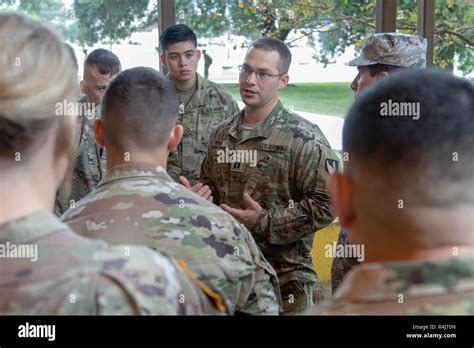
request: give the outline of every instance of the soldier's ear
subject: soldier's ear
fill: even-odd
[[[201,56],[201,52],[198,48],[196,51],[196,55],[198,62],[200,60]]]
[[[168,141],[167,150],[169,152],[174,151],[178,145],[182,138],[183,134],[184,131],[182,126],[181,125],[177,125],[171,130]]]
[[[376,79],[378,80],[383,79],[389,76],[389,73],[385,71],[382,71],[376,75]]]
[[[166,58],[165,53],[162,53],[160,56],[160,60],[163,65],[166,66],[167,66],[166,62]]]
[[[281,90],[285,88],[288,84],[289,80],[289,76],[288,74],[284,74],[280,79],[279,83],[278,90]]]
[[[334,172],[331,176],[329,180],[329,192],[339,220],[342,227],[349,229],[353,226],[356,220],[356,216],[355,211],[353,204],[353,190],[348,176],[338,172]]]
[[[93,124],[93,128],[95,139],[97,144],[101,146],[105,146],[104,136],[103,125],[102,121],[99,119],[95,119]]]

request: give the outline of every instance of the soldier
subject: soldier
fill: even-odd
[[[205,78],[208,79],[209,71],[209,69],[213,61],[213,60],[209,54],[207,54],[206,50],[203,50],[203,52],[205,67],[204,65]]]
[[[80,234],[95,239],[102,239],[113,244],[120,243],[144,244],[156,250],[164,251],[184,260],[207,288],[206,292],[213,295],[218,294],[222,295],[227,313],[268,314],[279,314],[278,283],[275,272],[261,254],[250,233],[228,214],[173,180],[165,171],[168,153],[174,149],[181,139],[183,127],[175,124],[179,113],[179,101],[172,85],[164,75],[150,68],[141,67],[127,70],[118,75],[107,88],[102,105],[101,119],[94,123],[95,136],[99,144],[107,148],[107,175],[100,185],[63,216],[64,221]]]
[[[366,88],[375,82],[388,76],[398,70],[421,68],[426,68],[426,51],[427,41],[420,36],[396,33],[376,33],[368,36],[364,44],[361,55],[346,64],[350,66],[356,66],[358,70],[358,74],[352,82],[350,86],[357,96]],[[332,288],[333,294],[341,282],[344,276],[352,267],[358,263],[357,258],[345,257],[338,257],[333,260],[331,271]],[[338,247],[351,244],[347,239],[347,235],[344,230],[341,230],[338,242]]]
[[[278,274],[285,313],[298,313],[312,306],[312,296],[316,275],[310,253],[315,232],[329,224],[335,217],[327,191],[327,181],[330,172],[338,168],[338,160],[319,128],[296,114],[286,110],[279,100],[279,93],[289,82],[288,70],[291,62],[291,53],[284,43],[277,39],[263,38],[254,42],[248,50],[243,64],[240,68],[240,93],[246,106],[242,112],[221,123],[211,135],[208,152],[201,171],[201,183],[210,187],[214,201],[245,225],[252,233],[265,255]]]
[[[99,115],[102,96],[108,83],[115,75],[121,71],[121,65],[117,56],[110,51],[105,49],[96,49],[89,54],[84,63],[84,72],[83,79],[80,83],[81,90],[84,94],[79,101],[84,112],[79,115],[76,136],[77,142],[76,159],[74,165],[72,181],[72,185],[69,196],[65,194],[63,186],[60,190],[55,205],[55,213],[59,216],[81,199],[89,192],[93,190],[102,179],[105,174],[105,150],[96,144],[93,134],[92,126],[94,119]]]
[[[184,127],[183,138],[176,150],[171,152],[168,161],[167,169],[170,176],[176,181],[180,180],[188,187],[194,185],[193,190],[199,190],[195,186],[199,177],[199,172],[206,153],[210,134],[214,127],[222,121],[238,112],[239,108],[235,100],[218,85],[200,76],[196,71],[202,53],[197,48],[197,39],[195,34],[187,25],[179,24],[168,28],[160,37],[161,52],[161,62],[169,69],[169,77],[178,95],[180,102],[180,114],[177,122]]]
[[[474,207],[474,154],[473,150],[474,118],[474,87],[469,82],[438,71],[419,70],[399,72],[370,87],[359,97],[350,110],[343,129],[343,149],[349,156],[343,173],[333,174],[330,181],[331,195],[342,226],[347,229],[351,240],[365,246],[365,263],[355,266],[347,276],[336,293],[333,302],[314,310],[312,314],[367,314],[371,315],[402,314],[458,314],[474,314],[474,240],[472,236],[472,214]]]
[[[0,315],[103,314],[191,314],[216,313],[209,300],[186,273],[182,271],[175,260],[145,248],[125,245],[110,247],[103,242],[89,240],[77,235],[66,225],[60,222],[52,213],[55,194],[64,177],[71,168],[74,150],[75,117],[58,108],[63,102],[76,103],[77,77],[72,66],[69,54],[56,35],[44,26],[17,14],[0,14],[0,40],[2,47],[0,51],[0,140],[0,175],[6,184],[0,186],[1,207],[0,212]]]
[[[360,56],[348,62],[347,66],[356,66],[358,70],[358,74],[351,83],[351,88],[358,96],[361,91],[376,81],[386,77],[391,73],[399,69],[412,68],[426,68],[426,54],[427,40],[420,36],[397,33],[376,33],[368,36],[365,41]]]

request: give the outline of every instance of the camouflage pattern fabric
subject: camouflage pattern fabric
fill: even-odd
[[[262,206],[263,210],[258,223],[251,231],[265,256],[275,269],[279,278],[285,313],[292,313],[307,309],[312,299],[311,285],[316,282],[316,274],[310,253],[315,231],[325,227],[334,220],[335,214],[327,190],[327,184],[330,173],[338,168],[338,157],[331,149],[323,134],[318,127],[299,116],[284,109],[280,101],[264,122],[244,137],[239,125],[243,116],[243,112],[221,123],[211,136],[208,153],[202,167],[200,181],[210,187],[216,204],[226,204],[232,207],[242,209],[242,196],[245,191]],[[257,159],[255,163],[247,163],[252,153]],[[298,296],[308,296],[308,300],[300,300]],[[242,151],[234,153],[233,159],[230,151]],[[290,282],[300,283],[286,286]],[[302,307],[302,302],[307,304]]]
[[[66,225],[62,223],[51,213],[42,211],[14,220],[0,226],[0,253],[2,257],[0,271],[0,315],[183,315],[214,314],[218,313],[209,300],[179,267],[176,261],[162,254],[153,252],[147,248],[125,245],[110,247],[101,241],[93,241],[77,235]],[[19,256],[19,248],[24,248],[20,258],[12,256]]]
[[[336,293],[333,301],[327,303],[313,309],[309,314],[321,314],[340,315],[345,314],[380,315],[474,315],[474,256],[463,257],[459,256],[454,258],[442,260],[394,262],[386,263],[366,263],[355,266],[345,279]]]
[[[59,190],[56,199],[54,211],[57,216],[61,215],[68,209],[75,206],[76,203],[96,187],[105,175],[106,167],[106,153],[105,148],[98,145],[95,141],[95,137],[93,131],[93,123],[100,113],[100,105],[93,112],[93,116],[87,115],[79,115],[76,130],[76,139],[77,145],[76,156],[72,174],[71,193],[67,195],[63,186]],[[85,102],[84,97],[78,102]]]
[[[167,170],[170,176],[177,182],[181,175],[186,177],[192,185],[196,184],[198,179],[202,163],[206,155],[210,135],[213,129],[223,120],[236,114],[239,110],[238,105],[231,95],[226,92],[218,85],[196,74],[197,78],[197,91],[186,106],[181,103],[180,110],[180,115],[178,121],[184,128],[183,138],[175,151],[171,152],[168,159]]]
[[[221,295],[228,313],[233,315],[236,311],[251,314],[279,314],[278,282],[275,272],[264,258],[249,232],[228,214],[171,179],[163,168],[155,165],[130,163],[110,169],[105,180],[93,191],[62,217],[77,233],[95,239],[102,239],[112,244],[121,243],[142,244],[184,260],[197,277],[211,290]]]
[[[360,263],[357,259],[357,257],[334,257],[331,268],[331,281],[332,293],[334,294],[336,290],[342,282],[346,274],[356,265]],[[350,243],[347,236],[347,232],[343,229],[341,229],[337,243],[337,247],[346,245],[346,244]]]
[[[421,36],[396,33],[376,33],[368,36],[365,41],[362,50],[361,55],[346,64],[350,66],[365,66],[377,64],[383,64],[403,67],[422,68],[426,68],[426,58],[427,40]]]

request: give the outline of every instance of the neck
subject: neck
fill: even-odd
[[[452,258],[457,256],[470,255],[474,255],[474,247],[467,245],[452,245],[448,246],[427,248],[408,246],[406,243],[402,245],[393,245],[395,244],[385,245],[367,244],[365,251],[365,262],[382,262],[405,261],[428,260],[435,260]],[[368,245],[376,246],[374,247],[368,247]]]
[[[11,168],[12,164],[7,164],[11,167],[1,172],[2,182],[0,189],[1,204],[0,209],[0,224],[28,215],[37,211],[48,211],[52,213],[58,184],[53,180],[54,176],[51,170],[45,170],[45,168],[51,168],[53,165],[29,166],[22,165],[17,168]],[[0,166],[5,167],[2,162]]]
[[[175,80],[171,75],[171,80],[176,90],[181,91],[186,91],[196,86],[197,79],[197,75],[195,74],[193,78],[189,80],[185,81],[181,81]]]
[[[136,151],[130,151],[127,155],[123,155],[123,152],[118,153],[118,152],[111,149],[107,148],[107,170],[111,170],[112,168],[117,166],[130,164],[141,163],[147,163],[160,166],[166,169],[168,154],[167,152],[161,151],[154,153]]]
[[[260,123],[266,120],[266,119],[278,103],[278,96],[264,105],[255,107],[248,105],[245,107],[244,118],[244,122],[250,125]]]

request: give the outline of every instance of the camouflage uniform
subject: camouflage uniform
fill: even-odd
[[[180,115],[178,121],[184,128],[183,138],[175,151],[171,152],[168,159],[167,170],[170,176],[177,182],[181,175],[186,177],[192,185],[196,184],[199,177],[199,172],[203,161],[206,155],[209,138],[211,132],[219,123],[235,114],[239,111],[238,105],[231,95],[223,91],[221,87],[197,74],[197,91],[186,106],[180,104]]]
[[[240,128],[243,112],[221,123],[211,136],[208,153],[202,167],[200,181],[210,187],[216,204],[226,204],[232,207],[243,209],[242,196],[245,191],[262,206],[263,210],[257,225],[251,231],[265,256],[275,269],[278,275],[285,314],[306,310],[312,303],[312,294],[316,276],[310,252],[315,232],[329,224],[336,217],[327,190],[327,183],[330,172],[338,167],[338,157],[331,149],[326,139],[318,127],[295,114],[284,109],[280,101],[264,122],[244,136]],[[219,163],[218,157],[226,150],[256,150],[258,160],[256,166],[251,166],[247,163]]]
[[[50,213],[41,211],[9,222],[0,226],[0,245],[23,244],[37,246],[37,258],[5,258],[1,260],[0,275],[0,315],[108,315],[147,314],[157,315],[212,314],[217,313],[209,300],[179,267],[176,261],[146,248],[126,245],[110,247],[101,241],[93,241],[79,236]]]
[[[331,268],[331,281],[332,293],[334,294],[336,290],[342,282],[346,274],[356,265],[360,263],[357,259],[357,257],[334,257]],[[346,245],[350,243],[347,236],[347,232],[343,229],[341,229],[337,243],[337,247]]]
[[[381,64],[413,68],[426,68],[426,56],[427,40],[421,36],[396,33],[376,33],[368,36],[365,41],[360,56],[348,62],[347,66],[367,66],[377,64]]]
[[[355,266],[345,279],[336,293],[333,301],[313,309],[309,314],[328,314],[335,315],[346,314],[379,315],[387,314],[394,315],[474,315],[474,257],[459,257],[443,260],[390,262],[384,263],[368,263]]]
[[[350,66],[368,66],[377,64],[381,64],[409,68],[426,68],[426,54],[427,40],[420,36],[397,33],[375,33],[368,36],[364,43],[361,55],[346,64]],[[344,276],[348,273],[353,266],[359,263],[356,258],[342,257],[334,258],[331,270],[332,289],[333,294],[342,281]],[[338,245],[344,245],[348,243],[346,232],[341,229]]]
[[[62,220],[67,223],[79,234],[95,239],[103,239],[110,243],[127,243],[142,244],[185,260],[193,272],[208,286],[210,291],[219,293],[223,298],[228,313],[232,314],[236,311],[251,314],[278,314],[279,310],[278,282],[275,272],[262,255],[250,233],[228,214],[171,179],[163,168],[155,165],[130,163],[110,169],[105,180],[92,192],[64,215]]]
[[[100,113],[100,105],[93,111],[93,116],[87,115],[79,115],[76,130],[76,139],[77,145],[76,156],[72,175],[71,192],[68,197],[63,186],[59,189],[56,199],[55,206],[55,214],[59,216],[81,199],[96,187],[105,175],[106,165],[106,155],[105,148],[100,146],[96,143],[93,131],[93,123]],[[84,96],[78,102],[85,102]]]

